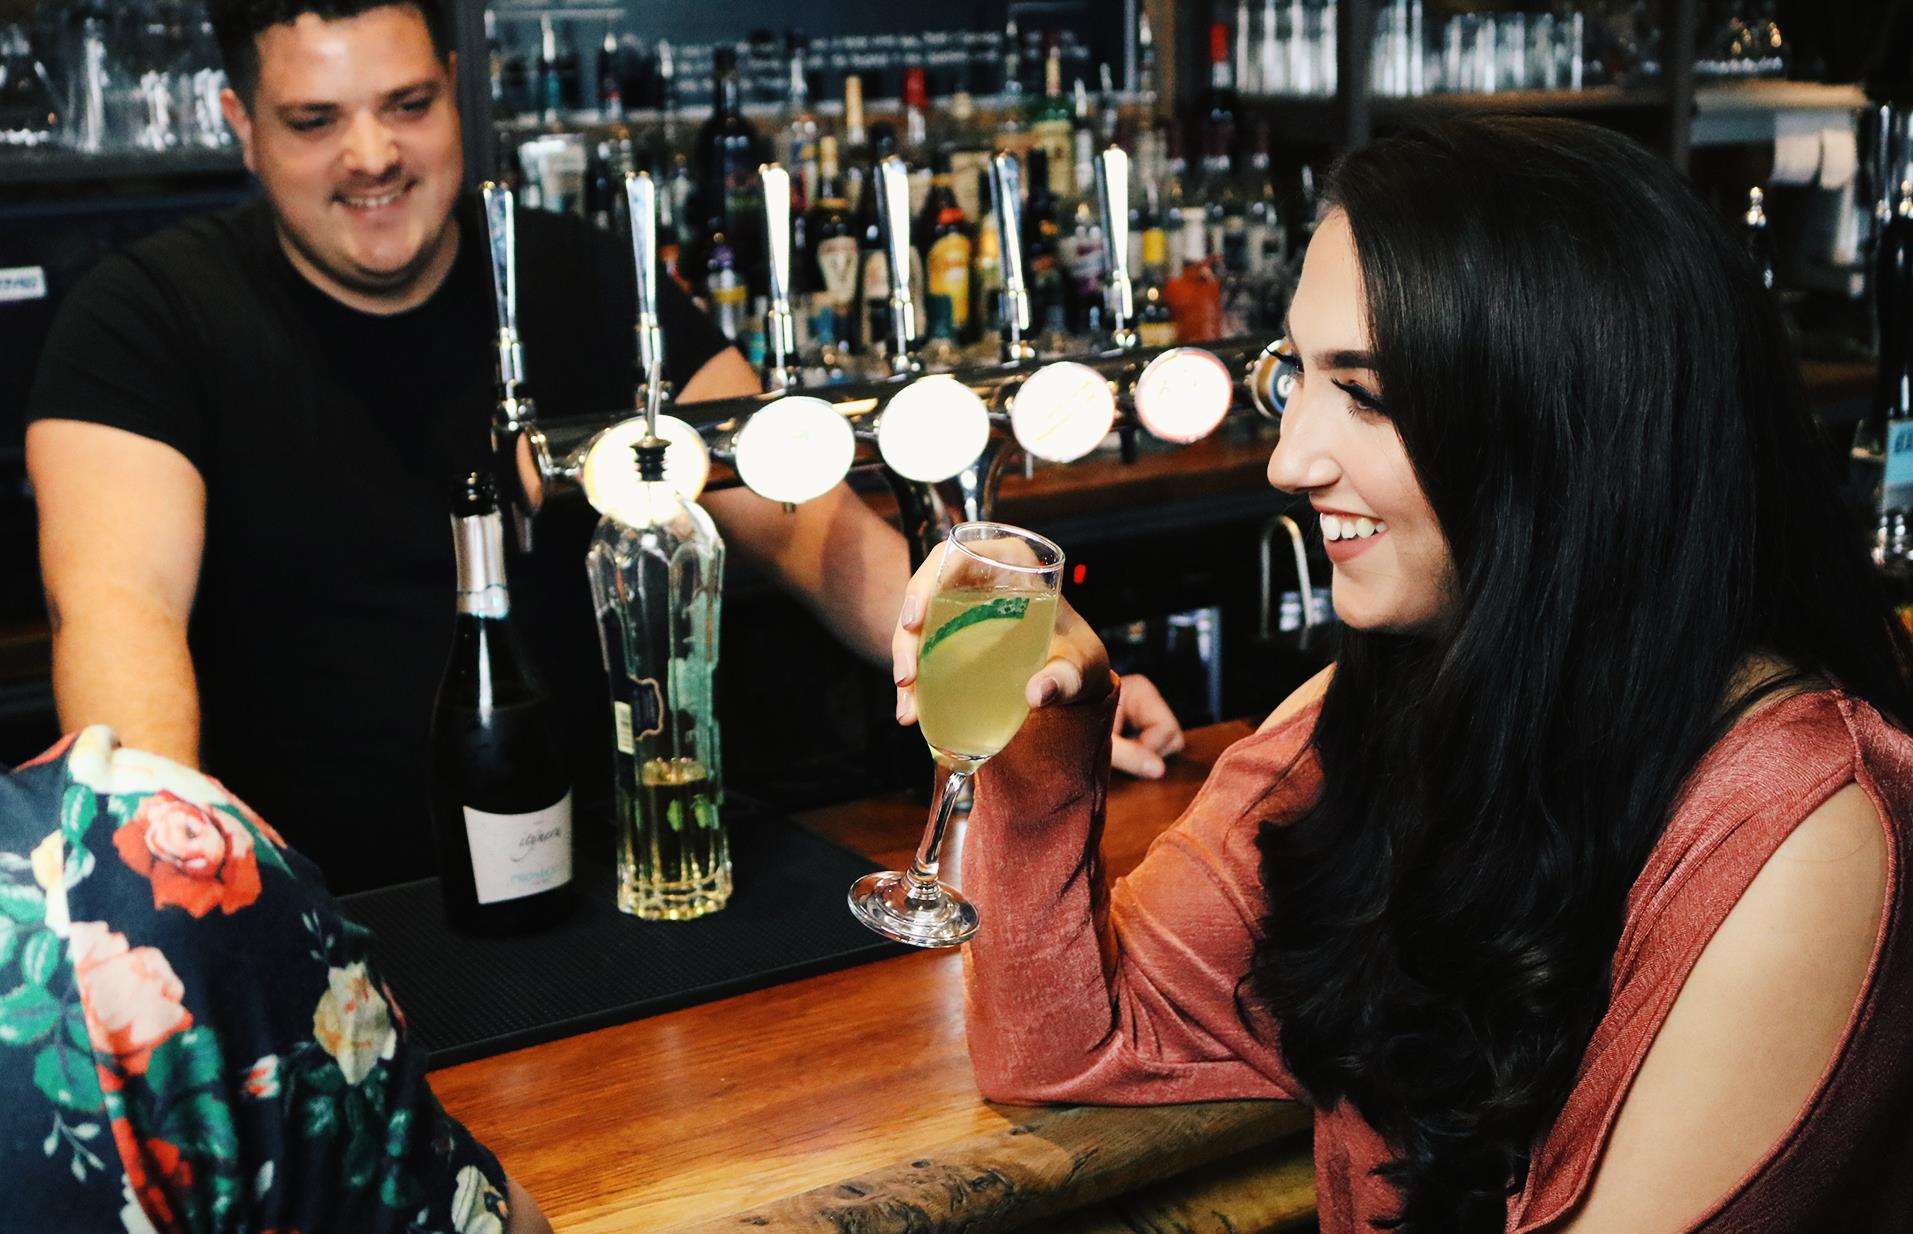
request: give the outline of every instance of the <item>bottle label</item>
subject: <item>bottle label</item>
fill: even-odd
[[[1148,227],[1141,232],[1141,262],[1146,267],[1158,267],[1166,264],[1168,259],[1167,232],[1159,227]]]
[[[560,801],[542,810],[521,814],[496,814],[465,806],[464,813],[478,903],[488,904],[512,900],[565,886],[572,879],[571,795],[568,791]]]
[[[1177,342],[1177,332],[1173,320],[1161,322],[1142,322],[1138,324],[1137,331],[1140,344],[1146,347],[1155,347],[1172,346]]]
[[[847,235],[821,240],[816,247],[816,258],[825,292],[832,303],[840,307],[848,306],[855,296],[858,247],[856,239]]]
[[[618,752],[635,756],[637,741],[659,735],[663,730],[663,716],[662,695],[659,683],[655,678],[643,678],[626,682],[626,697],[613,700],[614,722]]]
[[[929,294],[946,296],[950,302],[953,327],[959,334],[968,329],[970,317],[970,262],[972,246],[968,237],[960,233],[952,233],[937,239],[930,249],[928,261]]]
[[[1891,420],[1887,426],[1885,473],[1883,478],[1882,509],[1887,511],[1898,510],[1913,514],[1913,419]]]

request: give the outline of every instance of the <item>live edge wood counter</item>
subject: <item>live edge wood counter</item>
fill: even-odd
[[[975,1088],[964,1043],[962,958],[955,952],[921,952],[441,1070],[432,1081],[445,1106],[493,1150],[562,1232],[771,1230],[863,1234],[1014,1230],[1030,1227],[1094,1234],[1132,1230],[1231,1231],[1307,1228],[1314,1212],[1306,1110],[1289,1103],[1244,1102],[1133,1109],[1082,1107],[1027,1109],[986,1104]],[[1113,874],[1127,871],[1192,797],[1221,749],[1251,730],[1240,722],[1199,730],[1163,782],[1116,781],[1110,796],[1104,855]],[[891,867],[909,861],[925,818],[921,806],[893,797],[815,812],[800,822]],[[961,886],[960,833],[951,836],[945,868]]]

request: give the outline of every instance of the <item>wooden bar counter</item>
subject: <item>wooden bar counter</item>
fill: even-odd
[[[1233,1102],[1150,1108],[1064,1107],[1028,1110],[985,1103],[975,1090],[964,1042],[962,955],[923,951],[438,1071],[432,1081],[445,1106],[491,1148],[562,1232],[770,1230],[868,1234],[1043,1229],[1088,1234],[1164,1229],[1197,1232],[1308,1229],[1314,1219],[1308,1111],[1291,1103]],[[1162,782],[1116,780],[1110,796],[1104,851],[1113,876],[1127,871],[1190,800],[1221,750],[1251,729],[1238,722],[1199,730]],[[909,861],[924,822],[922,806],[896,796],[813,812],[799,822],[890,867]],[[961,886],[960,829],[951,837],[944,869]]]

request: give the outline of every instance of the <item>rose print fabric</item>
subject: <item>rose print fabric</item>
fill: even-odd
[[[0,1231],[124,1234],[503,1234],[505,1177],[496,1160],[440,1108],[425,1079],[423,1052],[408,1042],[403,1017],[369,960],[367,933],[339,915],[310,864],[215,780],[151,755],[119,747],[110,730],[93,727],[0,779],[0,1176],[10,1184],[0,1207]]]

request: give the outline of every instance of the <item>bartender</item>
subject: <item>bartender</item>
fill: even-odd
[[[66,299],[47,343],[28,412],[27,463],[38,507],[42,569],[53,633],[54,692],[63,729],[109,723],[128,744],[207,768],[278,825],[343,891],[430,873],[425,741],[452,620],[448,477],[487,465],[495,331],[483,223],[474,195],[466,194],[446,11],[432,0],[214,0],[213,15],[232,87],[221,100],[264,197],[157,234],[103,261]],[[521,326],[533,394],[547,415],[602,411],[631,401],[634,303],[628,255],[582,221],[527,210],[517,223]],[[728,543],[804,602],[851,648],[882,663],[910,565],[904,540],[843,486],[791,514],[741,488],[704,496]],[[567,715],[603,719],[602,685],[582,564],[589,511],[550,511],[539,523],[539,551],[515,565],[514,599]],[[659,287],[669,377],[683,402],[756,393],[762,388],[751,366],[667,279]],[[1182,737],[1156,691],[1139,680],[1127,691],[1130,769],[1155,774]],[[574,752],[602,744],[596,727],[570,734]]]

